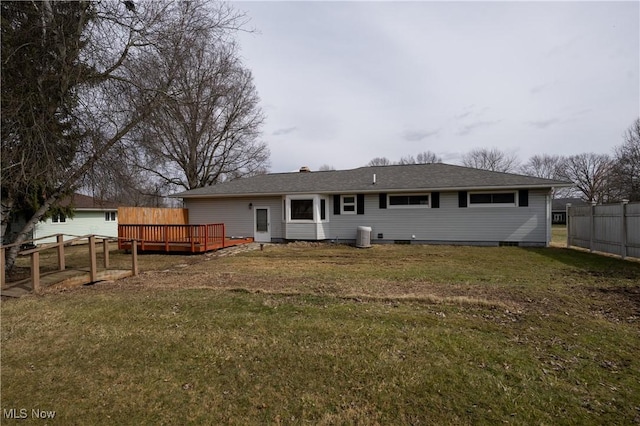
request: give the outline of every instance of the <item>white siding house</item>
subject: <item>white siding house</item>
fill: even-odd
[[[501,244],[544,246],[549,245],[551,232],[551,188],[572,185],[566,182],[468,168],[437,163],[438,164],[381,166],[342,171],[305,172],[262,175],[184,192],[174,196],[182,198],[189,211],[190,222],[194,224],[211,223],[225,223],[228,236],[248,236],[260,241],[319,240],[355,241],[358,226],[372,227],[371,242],[376,243],[409,242],[494,245]]]
[[[33,239],[38,239],[35,243],[40,244],[48,243],[56,241],[56,234],[64,234],[65,241],[74,238],[74,236],[82,236],[92,234],[101,236],[118,237],[117,204],[111,202],[100,200],[80,194],[74,194],[73,196],[62,201],[60,205],[67,206],[71,205],[74,212],[73,217],[66,217],[63,215],[57,215],[37,224],[33,233]]]

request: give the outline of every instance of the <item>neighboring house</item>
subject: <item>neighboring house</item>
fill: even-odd
[[[584,206],[588,204],[580,198],[558,198],[552,200],[552,224],[566,224],[566,205],[570,204],[575,207],[576,206]]]
[[[277,242],[291,240],[319,240],[356,241],[358,226],[372,227],[371,243],[409,242],[495,245],[499,244],[545,246],[549,244],[551,235],[551,188],[572,186],[569,182],[495,172],[438,163],[431,164],[364,167],[350,170],[309,172],[304,166],[300,172],[260,175],[187,191],[172,196],[183,200],[189,211],[189,220],[191,224],[225,223],[227,236],[250,236],[260,242]]]
[[[38,244],[56,242],[55,234],[65,234],[64,240],[72,239],[74,235],[79,236],[94,234],[102,236],[118,237],[118,227],[117,214],[118,204],[111,202],[76,193],[71,196],[64,199],[60,202],[60,206],[67,206],[71,204],[74,212],[73,218],[57,215],[37,224],[33,233],[33,239],[37,239],[43,237],[53,235],[51,238],[40,239],[35,242]]]

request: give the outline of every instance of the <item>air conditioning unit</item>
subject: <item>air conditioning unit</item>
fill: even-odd
[[[371,236],[372,228],[365,226],[358,226],[357,230],[356,243],[356,247],[361,248],[367,248],[371,247]]]

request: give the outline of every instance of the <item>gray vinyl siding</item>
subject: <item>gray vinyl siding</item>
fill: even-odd
[[[189,220],[190,224],[224,223],[227,236],[244,236],[253,237],[254,215],[254,210],[248,207],[250,202],[254,207],[270,207],[271,238],[277,240],[284,238],[282,197],[243,197],[241,198],[211,199],[185,199],[185,205],[189,210]]]
[[[285,224],[286,228],[286,239],[291,240],[323,240],[329,238],[327,230],[329,223],[324,222],[322,223],[289,223]]]
[[[186,206],[189,210],[189,219],[192,224],[215,223],[225,223],[227,236],[253,236],[253,212],[247,205],[270,207],[272,240],[322,240],[355,241],[358,226],[368,226],[372,228],[372,242],[388,242],[396,240],[412,240],[418,242],[466,243],[471,244],[496,244],[500,242],[509,242],[534,245],[547,245],[550,228],[550,219],[547,207],[547,190],[529,190],[529,207],[458,207],[458,192],[440,192],[440,208],[393,208],[379,209],[379,193],[365,194],[365,214],[333,214],[333,197],[329,197],[327,204],[328,221],[319,223],[283,223],[283,197],[253,197],[210,199],[185,199]],[[378,238],[378,234],[383,234],[383,238]]]
[[[533,191],[529,192],[529,207],[458,207],[458,192],[441,192],[440,197],[440,208],[417,208],[405,209],[395,208],[379,209],[379,194],[366,194],[365,199],[365,215],[331,215],[329,239],[355,240],[358,226],[368,226],[372,228],[372,241],[409,240],[429,242],[490,243],[507,242],[514,242],[537,245],[547,245],[547,232],[548,224],[546,204],[546,191]],[[378,239],[380,232],[384,236]]]

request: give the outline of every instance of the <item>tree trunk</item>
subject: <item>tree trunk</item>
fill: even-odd
[[[13,241],[13,245],[6,251],[6,257],[5,270],[10,271],[13,267],[17,258],[18,253],[20,250],[20,246],[27,238],[33,230],[38,222],[44,215],[53,203],[60,197],[60,193],[58,192],[47,198],[42,205],[26,223]]]
[[[0,244],[4,244],[5,238],[9,229],[8,225],[9,225],[10,218],[14,203],[12,197],[7,196],[2,198],[0,202],[0,207],[1,227]]]

